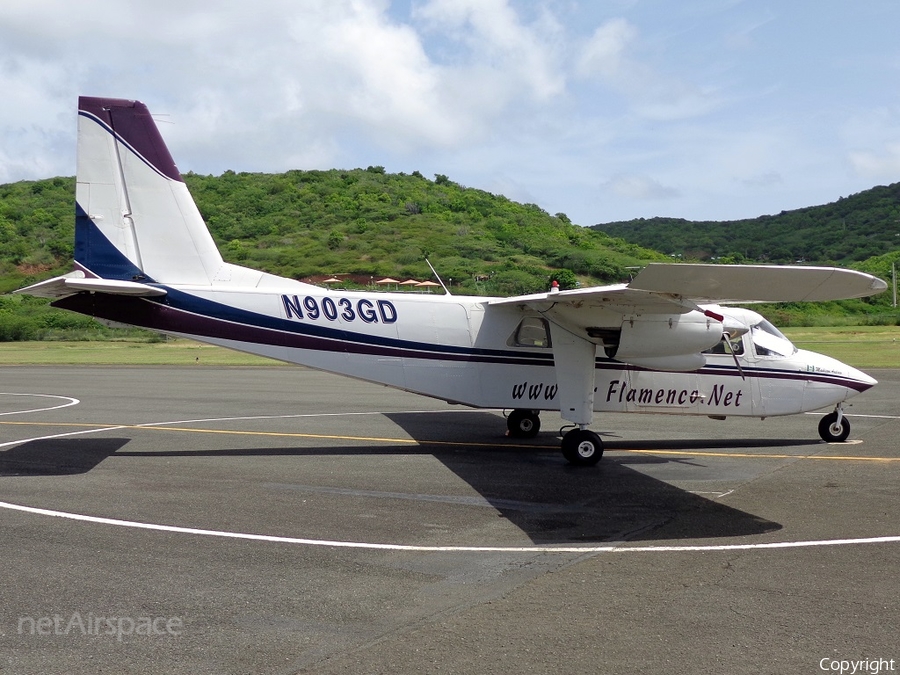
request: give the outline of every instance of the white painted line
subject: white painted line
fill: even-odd
[[[848,415],[849,417],[862,418],[877,419],[881,419],[900,420],[900,416],[892,415],[880,415],[858,414],[851,414],[853,415]]]
[[[50,435],[35,437],[0,443],[0,448],[23,444],[31,442],[91,434],[128,428],[128,426],[116,426],[114,427],[105,427]]]
[[[80,404],[79,399],[67,396],[23,393],[0,392],[0,396],[18,396],[60,399],[67,402],[58,405],[42,408],[6,412],[0,413],[2,415],[26,414],[56,410]],[[108,427],[102,429],[59,434],[0,443],[0,448],[11,446],[38,440],[45,440],[73,435],[79,435],[83,434],[109,430]]]
[[[654,546],[629,545],[625,542],[596,546],[491,546],[413,545],[300,538],[214,530],[121,520],[32,507],[0,501],[0,508],[10,510],[83,522],[145,530],[223,538],[320,547],[418,552],[543,553],[569,553],[688,552],[750,550],[759,549],[776,549],[891,543],[900,542],[900,536],[745,544]],[[99,433],[131,428],[149,428],[201,422],[214,422],[263,419],[393,414],[389,412],[365,412],[300,414],[268,416],[211,418],[102,427],[0,443],[0,448],[34,441]],[[62,396],[27,394],[6,394],[11,395],[42,396],[67,400],[65,404],[48,408],[2,414],[19,414],[62,408],[78,404],[78,399]],[[391,411],[395,414],[450,412],[470,412],[466,410],[444,411],[421,410],[417,411]]]
[[[777,549],[900,542],[900,536],[891,536],[867,538],[745,544],[681,546],[628,546],[621,544],[598,546],[433,546],[359,542],[287,537],[192,528],[122,520],[37,508],[4,502],[0,502],[0,508],[33,514],[91,523],[146,530],[224,538],[321,547],[419,552],[545,553],[577,553],[690,552],[748,550],[761,549]]]
[[[662,552],[726,551],[764,549],[782,549],[852,545],[894,543],[900,542],[900,536],[884,536],[867,538],[818,540],[790,542],[777,542],[753,544],[712,545],[686,546],[656,546],[617,548],[615,552],[639,552],[643,551]]]
[[[61,404],[48,407],[23,410],[4,412],[0,413],[0,416],[18,414],[25,414],[55,410],[79,404],[79,400],[71,397],[56,395],[4,392],[0,392],[0,396],[34,397],[43,398],[50,398],[63,400],[68,402]]]
[[[174,426],[192,423],[280,419],[373,415],[404,414],[420,414],[436,412],[449,413],[472,412],[467,410],[432,411],[428,410],[411,410],[407,411],[377,412],[379,411],[277,415],[190,419],[185,420],[144,423],[131,425],[102,426],[97,428],[22,439],[0,443],[1,448],[37,441],[99,433],[124,429],[146,428],[151,429],[155,427]],[[0,414],[4,415],[53,410],[79,404],[79,400],[71,397],[47,395],[27,394],[5,394],[20,396],[43,396],[64,399],[70,402],[65,404],[47,408],[23,411],[16,411]]]
[[[875,419],[879,419],[900,420],[900,416],[894,415],[875,415],[865,414],[845,413],[844,416],[847,417],[864,418]],[[802,414],[808,415],[812,415],[817,416],[822,415],[821,411],[817,412],[806,412]]]

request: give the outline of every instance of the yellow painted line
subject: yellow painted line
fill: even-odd
[[[514,449],[515,448],[557,450],[559,446],[555,445],[440,441],[436,440],[420,440],[405,438],[280,432],[253,431],[164,426],[151,424],[145,425],[116,425],[81,423],[72,423],[0,422],[0,425],[11,425],[90,428],[99,431],[105,429],[126,429],[209,434],[234,435],[291,438],[382,443],[397,443],[426,446],[463,447],[477,446],[482,447]],[[845,456],[827,455],[796,455],[781,453],[714,452],[710,451],[638,449],[622,449],[608,448],[607,452],[620,452],[636,454],[667,456],[761,459],[799,459],[837,461],[879,462],[884,463],[900,462],[900,457]]]
[[[691,457],[701,456],[708,457],[739,458],[774,459],[801,459],[820,460],[855,461],[900,462],[900,457],[841,456],[815,455],[800,455],[765,453],[744,453],[693,451],[641,450],[632,449],[621,451],[640,454],[686,456]]]
[[[403,438],[316,434],[288,432],[275,432],[228,430],[219,430],[183,427],[151,426],[123,427],[178,432],[240,435],[334,440],[388,443],[401,443],[419,445],[430,445],[471,447],[473,442],[461,442],[422,440]],[[478,447],[515,448],[547,448],[556,449],[558,446],[547,446],[500,443],[484,443],[478,442]]]
[[[164,431],[195,433],[276,437],[321,439],[332,440],[346,440],[370,442],[387,442],[396,443],[419,444],[415,439],[392,438],[357,436],[315,434],[287,432],[274,432],[207,429],[184,427],[172,427],[151,425],[153,426],[138,426],[125,428],[146,429]]]
[[[469,447],[474,445],[470,442],[434,441],[403,438],[316,434],[292,432],[278,432],[227,430],[164,426],[152,424],[144,425],[115,425],[80,423],[58,423],[0,422],[0,425],[11,425],[88,428],[97,430],[114,429],[156,430],[161,431],[193,433],[256,436],[354,441],[362,442],[401,443],[419,445],[435,445]],[[481,447],[514,448],[541,448],[556,449],[558,446],[546,446],[503,443],[477,443]]]

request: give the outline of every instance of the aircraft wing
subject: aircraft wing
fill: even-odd
[[[544,305],[548,302],[566,304],[578,307],[585,305],[610,308],[628,307],[646,312],[684,312],[694,308],[697,303],[822,301],[865,297],[884,291],[888,284],[874,276],[851,270],[827,267],[793,266],[680,264],[653,263],[644,268],[629,284],[623,284],[519,296],[490,301],[490,305]]]
[[[160,288],[140,283],[128,281],[96,278],[86,278],[82,272],[79,271],[51,279],[14,291],[18,293],[41,297],[58,299],[86,291],[116,295],[124,295],[145,297],[166,295],[166,291]]]
[[[780,302],[823,301],[866,297],[883,291],[888,287],[884,281],[868,274],[852,270],[830,267],[794,266],[678,264],[651,264],[638,274],[629,287],[659,293],[673,294],[696,301],[725,302]]]

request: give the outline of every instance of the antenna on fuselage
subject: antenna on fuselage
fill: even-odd
[[[630,270],[634,270],[641,271],[645,266],[627,266],[623,269],[629,270],[628,275],[629,273],[629,282],[634,281],[635,274],[637,273]]]
[[[425,260],[428,265],[433,273],[435,277],[440,284],[444,291],[448,295],[452,295],[448,289],[435,269],[430,262],[426,256]]]

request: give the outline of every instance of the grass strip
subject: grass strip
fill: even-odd
[[[0,365],[156,365],[267,366],[286,365],[281,362],[183,339],[170,338],[164,342],[126,341],[76,341],[10,342],[0,343]],[[900,367],[900,326],[859,326],[855,327],[800,327],[784,329],[784,333],[800,348],[825,354],[858,368],[889,368]]]
[[[61,341],[15,342],[0,343],[0,365],[122,365],[147,366],[151,365],[218,366],[269,366],[286,365],[278,361],[188,340],[171,338],[165,342],[125,341],[83,341],[71,342]]]

